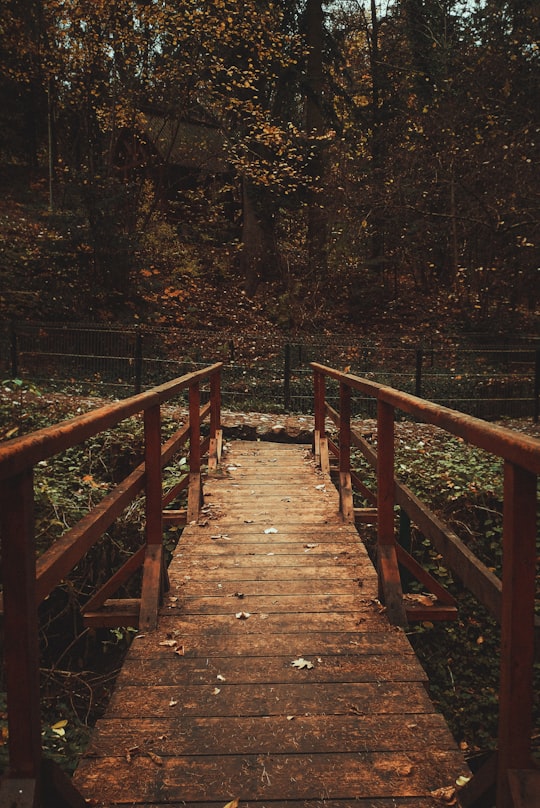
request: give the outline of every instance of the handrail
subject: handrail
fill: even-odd
[[[372,381],[316,363],[310,363],[314,374],[315,417],[314,450],[321,468],[329,469],[328,446],[338,455],[341,511],[344,519],[351,522],[354,518],[351,488],[356,476],[350,468],[350,446],[356,445],[377,471],[377,540],[380,592],[392,622],[403,625],[407,622],[398,563],[404,556],[395,539],[394,507],[396,503],[425,530],[449,566],[501,622],[501,645],[498,748],[496,772],[491,762],[482,775],[476,777],[461,795],[463,804],[471,806],[478,793],[491,785],[488,769],[493,770],[496,781],[497,808],[512,808],[511,783],[515,771],[533,769],[531,749],[535,623],[537,476],[540,472],[540,441]],[[394,430],[395,410],[400,410],[422,421],[436,426],[504,460],[503,561],[502,582],[472,554],[452,531],[446,528],[412,492],[394,477]],[[377,451],[351,428],[351,395],[354,390],[377,400]],[[325,382],[328,377],[339,384],[339,411],[329,406],[325,396]],[[339,446],[330,442],[326,434],[326,417],[335,423],[339,432]]]
[[[0,445],[0,531],[2,538],[3,572],[4,638],[10,762],[8,775],[0,787],[0,804],[30,805],[34,808],[56,804],[78,807],[86,804],[67,778],[42,756],[41,735],[37,606],[71,570],[136,496],[144,489],[146,508],[146,528],[145,543],[87,604],[94,608],[104,607],[108,598],[139,566],[143,567],[141,595],[136,614],[114,609],[101,625],[137,625],[141,630],[150,631],[156,627],[159,604],[167,584],[162,541],[163,512],[162,469],[183,444],[189,440],[189,471],[187,520],[196,519],[202,499],[201,462],[204,447],[208,446],[208,468],[216,468],[221,453],[220,386],[221,363],[217,363],[132,397]],[[33,515],[34,498],[33,469],[36,464],[80,443],[138,413],[144,417],[144,462],[121,482],[36,561]],[[161,405],[184,390],[189,390],[189,421],[161,446]],[[200,385],[209,381],[210,401],[201,407]],[[201,422],[210,419],[210,437],[201,441]]]

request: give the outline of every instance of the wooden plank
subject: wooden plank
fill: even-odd
[[[509,769],[508,776],[513,808],[537,808],[540,804],[540,771],[531,769],[527,770],[515,770]]]
[[[335,613],[349,613],[357,608],[358,602],[357,593],[341,595],[320,594],[284,595],[247,595],[242,591],[243,598],[238,598],[233,592],[229,596],[218,595],[211,597],[181,597],[169,606],[187,615],[217,615],[230,614],[231,609],[238,611],[240,609],[254,613],[279,614],[279,613],[296,614],[302,610],[311,614],[316,613],[321,614],[329,610]]]
[[[249,619],[236,619],[235,614],[244,610],[237,604],[231,603],[231,610],[229,614],[185,615],[179,610],[167,607],[167,620],[175,625],[175,630],[189,636],[209,637],[218,634],[228,634],[237,638],[247,635],[262,634],[267,636],[282,632],[287,634],[306,633],[313,629],[313,623],[316,612],[291,615],[257,612],[251,613]],[[384,616],[373,613],[354,612],[350,613],[326,614],[321,622],[327,632],[383,630]]]
[[[140,603],[140,599],[109,599],[96,611],[89,611],[84,613],[84,621],[85,625],[99,628],[131,627],[138,628],[139,624]]]
[[[158,657],[141,658],[131,657],[125,663],[117,680],[118,686],[125,684],[142,685],[216,684],[223,678],[229,684],[256,683],[276,684],[363,682],[378,682],[384,679],[395,682],[427,682],[426,674],[414,655],[403,655],[395,652],[383,655],[369,654],[324,655],[306,654],[300,645],[300,655],[309,658],[314,668],[299,670],[292,665],[296,653],[286,656],[248,657],[214,657],[180,658],[177,652],[180,642]]]
[[[237,685],[226,682],[198,686],[190,685],[163,685],[145,689],[144,709],[147,715],[155,717],[175,716],[174,706],[178,714],[204,716],[273,715],[294,715],[298,713],[339,714],[402,713],[403,689],[402,682],[386,682],[344,683],[339,686],[328,687],[325,683],[273,684],[269,687],[244,683]],[[108,716],[130,718],[141,709],[140,687],[127,685],[115,689],[108,708]],[[423,683],[411,682],[407,684],[407,706],[411,713],[428,713],[434,711]],[[290,657],[295,658],[295,648]]]
[[[95,595],[86,602],[82,611],[83,617],[87,613],[91,613],[102,607],[106,600],[119,589],[120,586],[124,583],[143,565],[147,547],[143,545],[127,560],[117,572],[113,574],[106,584],[101,587]]]
[[[223,804],[238,795],[242,800],[278,800],[286,796],[289,800],[310,799],[324,800],[331,792],[333,798],[353,800],[368,790],[373,797],[427,797],[433,789],[453,785],[460,756],[455,752],[441,752],[433,750],[431,754],[432,766],[426,766],[425,754],[421,752],[368,752],[333,754],[238,756],[234,755],[162,757],[159,765],[151,758],[141,755],[130,763],[123,757],[87,759],[80,769],[88,769],[88,784],[97,786],[102,799],[113,799],[122,804],[152,800],[157,794],[162,803],[180,803],[205,800],[208,794],[221,797]]]
[[[184,581],[180,584],[176,583],[174,592],[170,596],[183,597],[211,597],[215,595],[230,597],[236,596],[239,591],[246,597],[252,595],[260,595],[262,590],[266,596],[281,595],[310,595],[324,593],[328,595],[341,595],[355,593],[359,591],[363,594],[364,582],[356,578],[336,578],[322,579],[318,577],[308,578],[298,578],[290,580],[276,579],[265,581],[264,590],[259,580],[247,580],[243,582],[241,591],[233,582],[209,582],[205,580],[196,580],[192,578]],[[368,583],[372,581],[376,583],[376,577],[373,573],[369,579]],[[374,591],[376,593],[376,584]]]
[[[359,717],[355,715],[326,716],[323,726],[319,716],[298,715],[289,720],[286,716],[232,717],[225,721],[215,717],[204,718],[183,716],[160,718],[142,718],[130,723],[121,718],[108,718],[99,722],[88,749],[88,754],[95,756],[116,756],[133,746],[134,728],[140,749],[149,748],[159,756],[171,756],[171,738],[175,738],[175,749],[185,755],[202,754],[200,738],[205,736],[204,755],[218,755],[228,748],[236,754],[269,754],[279,749],[281,754],[307,754],[315,748],[321,753],[362,751],[367,749],[378,752],[389,751],[410,751],[424,748],[425,744],[440,750],[454,751],[455,744],[443,719],[437,714],[418,714],[407,724],[399,714],[379,714]],[[235,742],[231,750],[231,738]]]
[[[292,649],[300,648],[302,655],[334,654],[339,656],[351,653],[380,654],[389,653],[389,647],[393,653],[414,654],[405,634],[392,632],[390,627],[372,631],[366,628],[359,632],[333,632],[310,630],[306,632],[282,633],[270,637],[266,634],[230,634],[214,633],[201,636],[186,633],[182,628],[178,628],[176,617],[161,617],[157,633],[151,635],[141,634],[134,639],[129,651],[129,658],[144,658],[152,656],[163,655],[163,647],[158,644],[175,638],[182,645],[185,657],[198,657],[206,659],[227,656],[232,657],[257,656],[268,657],[269,653],[277,655],[289,655]]]
[[[341,522],[338,492],[298,447],[235,444],[222,467],[205,481],[205,506],[196,523],[186,526],[169,569],[171,589],[161,608],[157,631],[139,633],[133,641],[106,717],[99,722],[86,760],[74,777],[88,795],[97,796],[103,806],[205,806],[219,808],[238,796],[242,808],[276,806],[360,808],[434,808],[430,791],[442,785],[449,786],[467,769],[441,717],[436,714],[425,689],[425,676],[403,631],[391,626],[377,598],[377,576],[354,527]],[[298,668],[291,663],[301,657],[313,666]],[[270,526],[279,532],[265,533]]]

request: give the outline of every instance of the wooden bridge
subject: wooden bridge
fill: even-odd
[[[219,364],[95,412],[0,447],[0,524],[3,540],[6,672],[10,743],[10,770],[0,789],[0,808],[104,806],[221,808],[226,805],[292,807],[434,808],[446,804],[479,805],[495,784],[497,808],[527,808],[538,804],[539,784],[531,753],[532,680],[536,545],[536,476],[540,470],[540,443],[357,377],[314,364],[315,416],[313,447],[236,441],[222,454],[219,382]],[[105,717],[98,722],[89,748],[72,782],[41,756],[36,607],[142,489],[146,495],[146,543],[85,606],[85,620],[92,625],[132,625],[138,628]],[[473,779],[445,724],[428,699],[425,677],[402,629],[413,619],[451,619],[456,604],[395,541],[394,511],[396,503],[416,522],[470,589],[502,622],[499,753]],[[394,408],[437,425],[505,459],[505,571],[503,584],[394,476]],[[33,546],[32,469],[36,463],[141,411],[145,419],[145,461],[36,563]],[[351,395],[359,391],[378,399],[377,450],[351,428]],[[189,422],[161,446],[160,413],[164,401],[189,389]],[[189,474],[164,498],[161,470],[189,440]],[[405,601],[401,588],[400,567],[409,569],[434,595],[430,607]],[[186,525],[169,569],[163,563],[162,522]],[[376,496],[350,465],[353,444],[377,470]],[[125,601],[112,598],[118,588],[137,568],[142,568],[141,598]],[[373,568],[361,539],[362,523],[377,522],[378,569]],[[327,404],[324,385],[336,382],[339,410]],[[187,489],[187,509],[170,509],[181,489]],[[355,508],[353,487],[371,502],[371,507]],[[200,424],[209,419],[208,434],[203,438]],[[329,436],[327,418],[336,426]]]

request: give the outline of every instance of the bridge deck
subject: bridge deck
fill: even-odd
[[[354,527],[342,523],[338,513],[338,495],[328,480],[323,479],[304,447],[260,442],[234,442],[221,469],[205,483],[205,508],[198,523],[185,529],[170,567],[171,591],[163,607],[157,632],[134,639],[106,716],[98,722],[90,747],[74,778],[92,805],[221,807],[238,798],[242,807],[322,806],[338,808],[425,808],[442,804],[433,791],[454,786],[456,777],[468,771],[441,716],[435,712],[425,690],[425,676],[403,632],[390,626],[377,603],[377,577]],[[294,660],[306,660],[310,666],[296,667]]]

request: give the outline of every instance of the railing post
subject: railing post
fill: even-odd
[[[377,498],[378,552],[379,594],[386,607],[389,620],[395,625],[405,626],[407,622],[403,601],[403,596],[395,545],[394,510],[394,408],[379,399],[378,404],[377,442]]]
[[[38,623],[36,601],[36,564],[35,559],[33,473],[29,470],[0,484],[0,529],[2,536],[3,571],[5,668],[8,712],[9,752],[9,779],[28,781],[25,788],[36,794],[40,791],[41,753],[41,729],[39,673]],[[3,804],[0,790],[0,803]],[[33,799],[28,805],[34,805]]]
[[[326,411],[325,396],[325,378],[322,372],[314,369],[314,415],[315,419],[314,428],[314,453],[317,464],[324,473],[329,473],[330,469],[329,462],[328,447],[325,428]]]
[[[211,377],[210,382],[210,399],[211,403],[210,420],[210,439],[208,465],[209,472],[215,470],[220,461],[222,452],[221,406],[221,372],[219,368]]]
[[[201,458],[200,435],[200,386],[198,380],[189,386],[189,421],[190,425],[189,472],[188,504],[187,511],[187,519],[188,523],[192,522],[197,520],[201,503],[202,494],[201,481]]]
[[[146,504],[146,552],[143,570],[139,624],[139,630],[149,631],[155,629],[157,625],[158,610],[163,588],[164,574],[162,512],[161,436],[161,417],[159,403],[146,410],[144,414],[145,440]]]
[[[503,591],[501,633],[501,671],[499,701],[498,764],[496,808],[510,808],[513,804],[510,794],[508,779],[508,769],[531,769],[531,746],[533,694],[534,634],[536,555],[536,475],[507,461],[504,468],[503,563]]]
[[[339,444],[340,511],[345,522],[350,523],[354,523],[354,512],[352,486],[350,473],[351,467],[350,450],[351,452],[351,388],[345,383],[340,381],[340,421]]]

